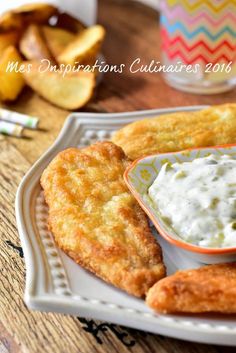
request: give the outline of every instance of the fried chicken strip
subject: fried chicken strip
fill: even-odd
[[[209,265],[198,269],[179,271],[172,275],[158,282],[149,290],[146,298],[146,302],[148,306],[160,313],[202,313],[207,312],[230,313],[236,313],[236,263],[229,263],[225,264]]]
[[[123,173],[130,162],[125,155],[122,149],[110,142],[100,142],[84,149],[70,148],[58,154],[46,169],[41,178],[41,184],[44,190],[45,199],[49,207],[49,227],[53,234],[58,247],[60,248],[79,264],[97,275],[106,281],[138,297],[142,297],[155,282],[165,276],[165,268],[162,259],[161,249],[151,232],[145,215],[134,198],[129,192],[123,180]]]
[[[203,147],[226,144],[236,143],[236,104],[224,104],[226,105],[213,106],[198,112],[180,112],[146,119],[129,124],[114,134],[112,141],[121,147],[129,158],[133,160],[150,154],[159,153],[173,152],[196,147]]]

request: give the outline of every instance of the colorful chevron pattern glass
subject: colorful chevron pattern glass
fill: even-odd
[[[174,65],[177,72],[171,72],[171,68],[165,76],[168,82],[173,86],[182,89],[198,93],[216,93],[231,89],[236,82],[236,0],[161,0],[161,27],[162,47],[164,64],[168,66]]]

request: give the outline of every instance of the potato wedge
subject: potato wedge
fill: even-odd
[[[0,16],[0,32],[2,33],[6,31],[15,30],[21,30],[23,25],[21,16],[10,11],[8,12],[6,12]]]
[[[0,31],[0,56],[6,48],[10,46],[15,46],[17,43],[19,39],[19,34],[16,30],[13,30],[5,32],[1,33]]]
[[[48,71],[44,72],[40,71],[38,62],[31,62],[31,70],[23,73],[26,82],[32,89],[46,100],[55,105],[61,108],[69,110],[73,110],[78,109],[84,106],[91,98],[93,94],[96,83],[95,73],[90,72],[86,72],[72,73],[65,76],[62,75],[57,72],[52,72]],[[29,65],[29,62],[25,64]]]
[[[15,69],[11,72],[7,69],[10,62],[16,63],[17,61],[19,66],[22,62],[22,59],[16,48],[11,46],[4,50],[3,54],[0,59],[0,100],[5,101],[14,101],[18,97],[22,90],[25,84],[24,79],[22,73],[18,72],[17,73]]]
[[[21,18],[24,24],[30,23],[34,23],[39,24],[47,23],[50,17],[57,14],[58,12],[57,8],[52,5],[41,3],[33,3],[31,4],[27,4],[20,6],[13,10],[14,15],[15,14],[20,15]]]
[[[43,26],[42,28],[42,32],[47,45],[47,46],[51,52],[54,57],[54,58],[58,57],[65,48],[75,39],[76,35],[73,33],[61,28],[47,26]]]
[[[97,25],[90,27],[78,34],[76,39],[71,43],[67,47],[57,58],[58,63],[70,64],[72,65],[76,62],[83,63],[83,64],[90,63],[94,62],[100,49],[105,36],[105,29],[100,25]]]
[[[20,51],[24,56],[27,60],[38,60],[47,59],[53,62],[53,58],[41,33],[39,26],[31,24],[27,29],[23,35],[20,41],[19,45]]]
[[[85,29],[86,29],[86,27],[82,22],[70,15],[66,13],[60,13],[57,18],[56,28],[57,27],[62,28],[77,34],[81,31]]]

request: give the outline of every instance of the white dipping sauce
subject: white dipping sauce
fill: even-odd
[[[232,247],[236,246],[236,160],[229,156],[225,155],[220,156],[211,155],[208,157],[198,158],[190,162],[166,164],[162,167],[160,172],[148,191],[149,196],[164,221],[175,231],[177,235],[185,241],[203,247]]]

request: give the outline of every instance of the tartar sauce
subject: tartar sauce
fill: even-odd
[[[160,172],[148,191],[148,195],[151,203],[161,217],[164,222],[174,230],[177,235],[185,241],[203,247],[232,247],[236,246],[236,160],[227,155],[210,155],[210,156],[196,159],[191,162],[175,163],[173,164],[167,163],[161,168]]]

